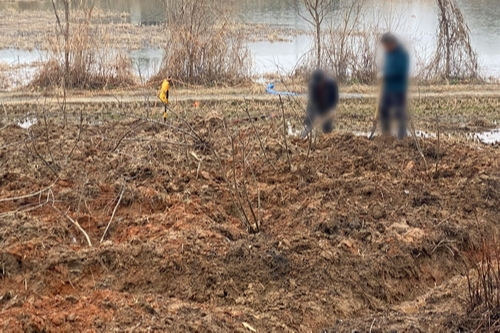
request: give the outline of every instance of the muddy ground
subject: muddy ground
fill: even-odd
[[[464,141],[452,135],[458,126],[494,127],[498,116],[498,99],[485,98],[490,109],[475,110],[473,100],[427,102],[417,111],[417,129],[432,128],[436,110],[448,110],[450,126],[440,125],[443,137],[397,140],[378,137],[373,141],[346,132],[367,127],[373,108],[360,102],[344,106],[338,120],[340,130],[331,135],[317,135],[313,141],[303,141],[292,134],[300,122],[297,100],[284,100],[283,109],[277,100],[191,104],[187,101],[174,106],[167,123],[162,123],[160,111],[136,104],[70,104],[66,110],[66,122],[59,105],[5,105],[0,126],[0,331],[73,331],[228,331],[251,332],[286,331],[317,332],[436,332],[488,330],[481,316],[469,311],[467,285],[468,260],[483,243],[498,249],[500,193],[500,148]],[[36,124],[26,129],[15,122],[28,113],[37,118]],[[492,313],[489,330],[498,330],[498,312]]]

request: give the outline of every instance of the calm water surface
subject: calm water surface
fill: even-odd
[[[438,23],[437,16],[436,0],[367,0],[362,22],[368,24],[377,21],[383,30],[391,30],[401,35],[412,47],[415,58],[424,58],[432,53]],[[477,50],[484,75],[500,78],[500,0],[457,0],[470,27],[473,46]],[[280,71],[284,72],[292,70],[297,62],[312,46],[309,38],[300,35],[292,38],[289,42],[253,42],[248,44],[253,55],[254,63],[254,73],[259,74]],[[296,13],[296,0],[238,0],[239,19],[248,23],[265,23],[278,27],[287,27],[302,30],[310,29],[307,25]],[[164,23],[165,2],[161,0],[97,0],[98,6],[103,9],[129,13],[131,23],[145,25]],[[158,68],[162,55],[162,50],[148,48],[130,53],[136,68],[144,76],[150,75]],[[0,9],[13,8],[20,11],[27,10],[50,10],[50,1],[30,1],[0,2]],[[24,58],[22,50],[0,50],[0,62],[27,62],[37,55],[27,51]]]

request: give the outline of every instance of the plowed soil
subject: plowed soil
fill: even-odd
[[[93,119],[92,113],[78,114],[65,125],[62,115],[44,117],[40,111],[38,123],[27,130],[8,122],[0,125],[0,331],[56,332],[63,331],[132,331],[267,332],[272,331],[329,332],[440,332],[486,329],[467,310],[467,260],[485,239],[496,239],[500,217],[500,149],[444,139],[403,139],[377,138],[373,141],[349,134],[318,135],[312,143],[284,133],[279,104],[274,104],[277,116],[266,119],[248,120],[246,112],[226,114],[212,105],[188,114],[172,115],[166,124],[145,114],[132,113],[124,118]],[[296,121],[288,103],[284,107],[285,122]]]

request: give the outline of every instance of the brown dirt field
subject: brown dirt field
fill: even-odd
[[[330,332],[442,332],[475,330],[479,322],[467,312],[466,254],[476,249],[487,236],[498,247],[500,207],[500,149],[443,139],[438,146],[436,139],[419,140],[425,161],[413,140],[369,139],[341,133],[318,137],[311,145],[290,135],[284,139],[281,117],[254,123],[245,120],[244,104],[228,114],[212,104],[173,115],[166,125],[137,112],[105,119],[77,108],[65,127],[61,115],[39,112],[39,122],[27,130],[0,120],[0,331],[54,332],[59,331],[134,331],[267,332],[271,331]],[[290,101],[284,106],[286,119],[297,121]],[[86,231],[93,246],[89,246],[77,224]],[[117,208],[103,243],[99,242]],[[258,221],[259,232],[250,232]]]

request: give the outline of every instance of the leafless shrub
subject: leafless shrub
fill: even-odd
[[[250,173],[255,177],[254,173],[247,161],[247,148],[248,142],[239,139],[241,147],[238,149],[236,138],[230,133],[226,119],[224,122],[224,126],[231,145],[231,176],[227,180],[231,179],[230,186],[228,182],[233,199],[233,203],[237,208],[241,216],[242,221],[247,230],[251,233],[256,233],[260,232],[261,226],[261,221],[259,215],[260,201],[259,197],[257,205],[253,204],[250,196],[249,179]],[[238,156],[238,150],[241,154],[241,157]]]
[[[500,246],[496,237],[487,240],[484,236],[482,242],[479,248],[469,254],[468,259],[469,264],[467,268],[466,274],[468,285],[467,303],[468,311],[466,324],[470,325],[475,331],[496,332],[500,329]]]
[[[327,29],[322,28],[323,19],[310,21],[305,20],[317,28],[315,39],[315,51],[304,57],[295,74],[299,75],[304,72],[308,72],[312,69],[320,67],[330,72],[342,83],[372,83],[376,80],[377,66],[376,60],[377,44],[382,33],[377,24],[368,25],[363,22],[365,0],[348,0],[334,3],[339,5],[334,8],[333,3],[330,11],[331,20]],[[312,10],[311,17],[317,17]]]
[[[110,47],[106,42],[106,37],[103,32],[92,26],[91,20],[94,8],[93,1],[79,1],[76,6],[72,6],[69,0],[61,1],[63,17],[55,2],[52,2],[56,21],[57,32],[55,37],[50,40],[49,58],[30,84],[35,87],[55,87],[60,86],[66,89],[76,88],[85,89],[96,89],[120,86],[125,86],[133,84],[133,76],[131,72],[131,62],[127,57]]]
[[[190,84],[217,85],[221,83],[240,83],[249,78],[251,64],[249,51],[244,45],[245,39],[243,35],[232,28],[225,2],[205,0],[175,0],[168,3],[166,30],[168,41],[164,48],[165,52],[162,69],[154,81],[160,78],[169,77],[178,82]]]
[[[376,55],[377,45],[380,35],[379,28],[375,25],[371,26],[361,25],[365,0],[352,0],[344,2],[337,12],[325,37],[325,48],[327,56],[326,61],[328,68],[332,68],[334,74],[340,82],[371,83],[375,81],[377,72]]]
[[[479,69],[477,55],[471,46],[470,35],[470,31],[465,21],[460,9],[454,0],[437,0],[439,12],[439,27],[437,39],[437,46],[434,57],[425,69],[423,74],[423,78],[429,80],[465,80],[463,79],[475,80],[479,79]]]

